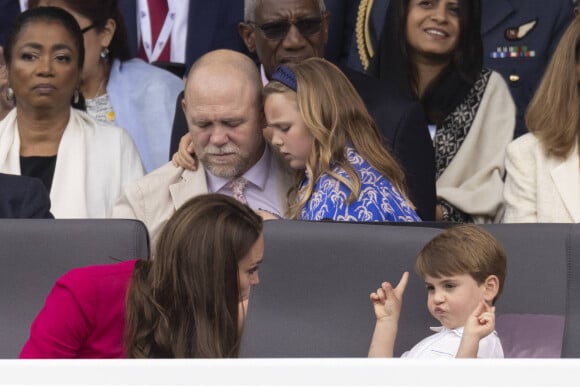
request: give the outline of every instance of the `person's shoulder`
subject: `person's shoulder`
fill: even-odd
[[[400,106],[419,104],[409,96],[399,90],[386,79],[379,79],[368,74],[358,71],[346,66],[339,67],[340,68],[364,100],[365,95],[369,93],[374,96],[379,96],[383,101]]]
[[[348,161],[355,167],[359,166],[362,167],[372,167],[362,156],[357,150],[355,147],[349,144],[345,146],[345,151],[347,158]]]
[[[202,173],[204,168],[199,168],[195,171],[190,171],[183,168],[174,166],[172,162],[168,162],[160,167],[152,171],[137,181],[143,184],[147,184],[155,182],[166,181],[169,183],[179,181],[187,177],[192,174]]]
[[[542,147],[541,143],[537,136],[533,133],[527,133],[515,139],[508,145],[507,150],[508,154],[513,157],[519,155],[525,155],[530,156],[537,150],[541,149]]]
[[[123,128],[112,123],[103,122],[97,120],[84,111],[72,108],[73,114],[81,124],[85,133],[92,135],[92,140],[97,141],[93,144],[102,143],[119,145],[123,146],[124,142],[129,141],[133,141],[128,132]]]
[[[170,187],[175,184],[183,182],[187,183],[187,180],[192,180],[201,178],[205,179],[205,173],[203,168],[199,167],[196,171],[192,171],[179,167],[174,166],[171,162],[169,162],[154,170],[142,177],[127,184],[126,189],[128,193],[137,193],[146,200],[150,197],[159,198],[161,194],[161,190],[169,191]]]
[[[130,282],[135,265],[138,259],[108,264],[86,266],[73,269],[67,272],[56,281],[51,294],[59,294],[61,298],[63,294],[68,294],[73,297],[81,308],[86,310],[92,306],[100,304],[100,300],[106,302],[110,302],[121,294],[124,294]]]
[[[110,132],[114,133],[124,131],[122,128],[112,123],[100,121],[91,116],[87,111],[75,108],[71,108],[71,118],[76,119],[78,124],[82,124],[85,130],[95,131],[93,132],[100,134],[104,132]]]
[[[508,92],[509,90],[507,83],[501,74],[497,71],[487,67],[484,67],[479,74],[478,80],[483,80],[487,81],[487,87],[500,88],[505,88]]]
[[[498,72],[489,68],[483,68],[478,79],[473,87],[477,89],[485,86],[484,92],[490,97],[489,103],[493,106],[500,106],[504,109],[514,110],[514,117],[515,115],[515,106],[511,92],[507,83],[503,76]]]
[[[504,353],[500,338],[498,336],[497,332],[493,331],[492,333],[480,340],[479,350],[477,356],[479,358],[504,358]]]
[[[493,79],[494,82],[497,82],[506,83],[505,80],[501,74],[497,71],[487,67],[483,69],[483,73],[488,72],[489,74],[490,81]]]
[[[171,72],[146,62],[139,58],[134,58],[123,61],[113,61],[114,67],[121,74],[128,74],[140,76],[145,76],[148,78],[141,80],[149,82],[153,80],[162,80],[174,84],[179,84],[183,87],[183,81],[181,79]]]
[[[360,71],[351,68],[347,66],[339,66],[340,69],[358,91],[360,92],[361,89],[366,90],[370,90],[377,91],[382,89],[381,85],[384,85],[384,80],[379,79]]]
[[[346,146],[346,152],[347,158],[350,164],[361,174],[361,171],[364,171],[362,178],[363,182],[371,181],[377,183],[382,180],[388,181],[388,179],[382,175],[381,175],[379,171],[364,158],[355,148],[351,146]]]
[[[110,284],[110,279],[115,278],[128,279],[132,273],[137,260],[129,260],[120,262],[108,264],[86,266],[73,269],[69,271],[59,278],[57,284],[62,286],[78,288],[83,288],[88,286],[92,286],[96,284]]]
[[[543,31],[553,29],[554,24],[561,23],[562,14],[567,16],[563,20],[571,20],[573,14],[574,0],[536,1],[531,2],[526,0],[487,0],[482,3],[482,24],[483,38],[486,39],[494,28],[505,39],[517,40],[526,37],[531,36],[537,39],[548,39],[550,34],[532,34],[532,29],[538,28]],[[507,25],[509,30],[504,30]]]
[[[534,133],[530,132],[527,133],[513,140],[510,144],[510,146],[517,147],[527,148],[527,149],[535,147],[540,145],[540,142],[538,138]]]

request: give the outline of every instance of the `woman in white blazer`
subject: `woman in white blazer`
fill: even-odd
[[[524,222],[580,222],[580,163],[578,142],[580,138],[580,17],[576,17],[571,23],[562,37],[536,93],[529,106],[526,116],[526,124],[531,132],[513,141],[507,148],[506,161],[506,180],[504,189],[505,211],[503,223]]]
[[[52,205],[51,211],[56,218],[101,218],[110,216],[114,202],[121,193],[125,184],[142,176],[144,172],[140,157],[130,136],[120,127],[99,123],[82,110],[83,100],[79,87],[84,56],[83,34],[75,18],[61,8],[39,7],[20,14],[7,39],[5,51],[11,100],[15,100],[15,107],[0,123],[0,172],[36,177],[41,179],[49,192]]]

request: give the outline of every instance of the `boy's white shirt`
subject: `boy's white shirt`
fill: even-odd
[[[463,327],[453,329],[449,329],[442,326],[440,327],[431,327],[430,329],[436,333],[423,339],[410,350],[403,353],[401,357],[418,358],[454,358],[459,348],[463,332]],[[491,334],[480,340],[479,350],[477,356],[479,358],[503,358],[504,355],[501,343],[496,331],[493,331]]]

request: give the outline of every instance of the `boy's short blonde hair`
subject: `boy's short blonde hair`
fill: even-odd
[[[469,274],[478,284],[482,284],[488,276],[493,275],[497,276],[499,280],[499,288],[493,303],[498,299],[502,291],[507,271],[506,256],[505,251],[496,238],[482,228],[474,225],[460,225],[449,228],[435,237],[425,245],[416,258],[415,271],[422,277],[429,276],[437,278],[443,276],[450,276],[464,274]]]

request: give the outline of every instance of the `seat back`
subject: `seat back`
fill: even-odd
[[[580,258],[578,257],[580,249],[580,224],[573,225],[569,238],[567,247],[568,255],[568,259],[567,263],[568,269],[568,280],[566,314],[566,320],[564,330],[564,341],[562,351],[562,357],[569,358],[580,358]]]
[[[264,226],[265,249],[263,262],[260,268],[260,284],[253,288],[242,340],[241,357],[366,357],[376,318],[368,295],[386,280],[396,284],[404,271],[410,271],[410,280],[406,291],[395,351],[398,356],[428,334],[428,326],[436,323],[425,308],[426,292],[422,281],[413,271],[415,257],[425,243],[442,230],[438,229],[327,222],[269,221]],[[415,302],[420,306],[412,307]]]
[[[496,305],[496,329],[501,340],[506,357],[560,357],[564,338],[564,321],[566,313],[567,295],[567,263],[574,255],[578,256],[578,252],[570,251],[571,232],[578,226],[570,224],[494,224],[482,226],[498,239],[506,251],[508,266],[504,290]]]
[[[55,220],[41,219],[1,219],[0,224],[0,262],[2,266],[0,273],[0,358],[17,358],[23,345],[29,336],[30,325],[44,304],[45,299],[57,279],[71,269],[96,264],[104,264],[136,258],[148,259],[149,255],[149,242],[147,230],[142,222],[134,220],[116,219],[59,219]]]
[[[439,324],[429,314],[426,307],[426,292],[422,280],[413,271],[415,257],[425,243],[443,230],[439,228],[323,222],[272,221],[266,223],[264,231],[265,243],[264,261],[260,269],[261,283],[253,289],[242,340],[241,357],[365,357],[367,353],[375,321],[369,293],[375,290],[384,279],[396,285],[404,270],[410,271],[410,280],[405,293],[394,356],[399,356],[432,332],[428,328]],[[580,226],[567,224],[484,225],[504,246],[508,259],[508,271],[504,290],[497,303],[497,329],[507,357],[558,357],[568,336],[564,334],[564,320],[567,304],[567,279],[569,262],[580,262],[578,249],[571,246],[571,233]]]

